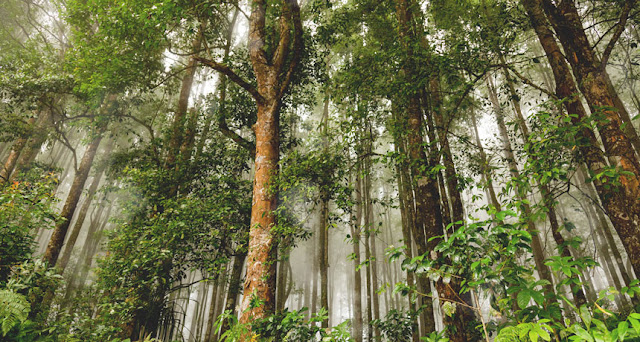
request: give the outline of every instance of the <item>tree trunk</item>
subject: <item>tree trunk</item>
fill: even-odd
[[[542,197],[547,217],[548,217],[553,238],[562,257],[567,257],[574,258],[561,233],[561,228],[558,222],[558,217],[555,209],[556,203],[547,184],[542,184],[539,179],[535,179]],[[523,115],[518,95],[516,91],[509,73],[505,66],[503,70],[507,83],[509,93],[519,127],[526,144],[529,141],[530,133]],[[571,289],[576,301],[578,307],[586,304],[587,300],[581,287],[575,289]],[[503,120],[502,120],[500,129],[506,131],[506,127]],[[504,59],[501,55],[501,63],[506,64]]]
[[[550,269],[544,262],[545,258],[544,254],[543,245],[538,231],[532,218],[532,212],[530,206],[525,202],[526,197],[523,191],[517,185],[516,189],[517,195],[522,202],[522,208],[527,220],[527,231],[532,235],[532,250],[537,271],[541,279],[547,280],[550,283],[544,286],[546,295],[551,295],[555,294],[553,287],[553,280]],[[488,83],[489,97],[494,107],[494,111],[501,137],[505,158],[508,164],[509,171],[513,179],[519,179],[520,175],[508,134],[504,118],[504,114],[500,105],[495,88],[490,77],[487,77]]]
[[[354,276],[353,290],[354,294],[353,327],[353,336],[355,342],[362,342],[363,334],[362,305],[362,281],[361,268],[360,247],[362,216],[362,207],[361,184],[359,177],[360,172],[360,167],[358,162],[355,183],[355,213],[352,217],[351,224],[351,231],[353,248]]]
[[[235,256],[232,268],[231,278],[229,284],[229,289],[227,295],[225,306],[225,311],[230,311],[232,316],[236,317],[237,313],[236,303],[238,296],[242,288],[242,270],[245,262],[246,256],[246,251]],[[229,329],[229,325],[227,320],[225,320],[222,325],[220,335],[221,335]]]
[[[14,164],[13,172],[8,172],[8,179],[13,180],[22,170],[25,167],[33,162],[40,151],[42,146],[48,137],[48,130],[51,124],[52,115],[50,110],[46,110],[39,116],[35,126],[35,130],[26,143]]]
[[[204,31],[206,27],[206,22],[202,22],[192,43],[192,52],[194,55],[190,57],[182,79],[180,92],[173,120],[167,156],[165,160],[167,169],[173,169],[176,165],[177,157],[179,154],[181,145],[183,145],[183,130],[188,110],[189,99],[193,87],[193,83],[198,64],[197,56],[198,52],[201,48]]]
[[[472,108],[470,112],[471,114],[471,122],[473,127],[473,131],[475,139],[475,143],[478,150],[480,162],[481,163],[480,168],[481,173],[486,190],[488,194],[488,206],[493,206],[496,212],[502,211],[501,205],[498,199],[493,186],[493,178],[491,172],[491,168],[488,162],[488,159],[480,138],[477,126],[477,121],[475,115],[475,110]],[[495,220],[495,215],[493,215],[493,216]]]
[[[275,274],[277,242],[271,231],[276,223],[274,212],[276,208],[277,191],[272,191],[271,187],[277,174],[279,154],[279,119],[280,101],[290,83],[291,76],[301,54],[302,42],[302,26],[299,7],[295,0],[283,1],[280,22],[279,41],[273,54],[270,59],[265,50],[266,33],[265,29],[267,6],[266,0],[253,0],[249,26],[249,53],[257,83],[257,89],[244,82],[245,89],[249,89],[257,104],[257,121],[254,127],[256,139],[255,170],[246,277],[241,308],[242,313],[240,322],[245,324],[273,313],[275,297]],[[257,299],[262,305],[254,306],[250,305]],[[244,341],[252,336],[243,336]]]
[[[569,69],[549,27],[543,8],[553,13],[549,15],[554,26],[563,25],[561,30],[556,29],[563,46],[570,56],[569,60],[572,66],[581,89],[593,111],[599,108],[611,108],[615,105],[608,87],[605,66],[598,64],[581,25],[577,11],[570,1],[565,1],[566,5],[561,11],[550,3],[543,6],[542,0],[521,0],[527,12],[552,68],[556,84],[556,93],[560,99],[569,98],[565,103],[568,114],[577,114],[571,117],[571,122],[577,125],[587,118],[586,112],[577,98],[573,97],[577,90],[570,73]],[[603,110],[608,121],[597,123],[598,128],[603,139],[607,156],[614,166],[631,173],[620,177],[622,187],[605,187],[598,179],[592,179],[598,195],[623,243],[636,274],[640,274],[640,234],[638,227],[640,220],[640,185],[638,181],[638,164],[629,141],[620,130],[620,119],[614,110]],[[580,151],[584,158],[591,175],[601,174],[607,165],[593,132],[585,126],[580,133],[587,143],[580,146]]]
[[[18,160],[19,156],[26,144],[28,140],[31,135],[27,136],[22,136],[19,138],[12,144],[10,152],[6,159],[5,163],[0,171],[0,185],[1,185],[9,180]],[[28,121],[29,128],[33,126],[35,122],[35,118],[31,118]]]
[[[60,215],[61,219],[56,225],[44,254],[43,259],[48,265],[52,266],[56,264],[60,252],[68,229],[77,206],[79,199],[81,195],[91,167],[100,143],[102,139],[104,128],[101,128],[97,134],[88,146],[84,154],[81,162],[75,176],[64,206]]]
[[[64,252],[58,262],[57,265],[60,269],[65,270],[69,261],[87,214],[99,185],[103,174],[107,166],[106,160],[104,160],[96,170],[96,173],[89,188],[83,204],[79,212],[72,230],[65,244]],[[110,141],[104,152],[103,158],[109,157],[114,143]]]

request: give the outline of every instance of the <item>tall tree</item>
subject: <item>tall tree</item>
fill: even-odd
[[[223,73],[253,96],[258,110],[257,121],[253,127],[256,138],[255,168],[251,222],[247,263],[247,271],[241,308],[241,322],[245,323],[269,315],[275,309],[275,275],[277,242],[272,230],[277,224],[275,214],[277,195],[271,188],[278,169],[279,151],[279,122],[281,102],[291,82],[293,75],[302,53],[302,25],[299,6],[296,0],[282,0],[274,4],[279,14],[277,34],[277,41],[271,41],[266,24],[268,17],[275,14],[267,10],[271,5],[264,0],[255,0],[251,2],[252,9],[249,21],[249,54],[257,86],[248,83],[224,64],[205,59],[199,59],[202,63]]]

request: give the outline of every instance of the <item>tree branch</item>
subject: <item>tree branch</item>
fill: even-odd
[[[264,102],[263,96],[258,92],[257,88],[249,83],[243,79],[232,70],[225,64],[216,62],[205,58],[199,57],[194,57],[195,60],[227,76],[231,80],[238,85],[250,93],[258,103]]]
[[[218,126],[222,134],[229,138],[242,147],[249,151],[251,157],[255,159],[255,144],[245,139],[238,134],[234,131],[229,128],[224,117],[218,117]]]
[[[607,62],[614,47],[616,43],[625,29],[626,24],[632,7],[636,0],[626,0],[621,12],[619,21],[615,24],[616,28],[604,51],[602,55],[601,64],[602,68],[606,67]]]
[[[501,65],[506,68],[517,77],[524,83],[529,86],[533,88],[542,92],[547,95],[551,98],[558,100],[558,97],[554,93],[547,90],[535,84],[529,79],[520,73],[514,68],[513,67],[506,64]]]
[[[288,8],[288,10],[291,14],[291,18],[293,22],[294,35],[293,48],[291,52],[292,58],[291,62],[288,67],[284,80],[281,84],[279,91],[280,96],[284,93],[291,80],[293,72],[299,60],[299,56],[301,55],[303,47],[302,36],[302,24],[300,14],[300,8],[296,0],[287,0],[285,3]]]

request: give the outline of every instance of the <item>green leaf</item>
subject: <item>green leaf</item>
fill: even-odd
[[[530,301],[531,297],[530,292],[526,290],[518,293],[517,298],[517,302],[518,306],[522,309],[525,309]]]
[[[635,319],[630,317],[628,320],[631,324],[634,330],[637,334],[640,334],[640,323],[639,321]]]
[[[529,333],[529,338],[530,338],[532,342],[537,342],[539,336],[537,332],[533,330],[530,330]]]
[[[587,327],[588,327],[591,325],[592,319],[591,313],[587,307],[585,306],[581,306],[579,312],[580,316]]]
[[[581,327],[577,326],[575,328],[575,334],[579,337],[589,342],[594,342],[594,340],[592,336],[585,330]]]

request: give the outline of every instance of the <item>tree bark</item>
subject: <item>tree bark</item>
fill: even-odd
[[[232,316],[236,317],[237,313],[237,309],[236,304],[238,296],[242,288],[242,270],[245,262],[246,256],[246,252],[242,252],[235,256],[234,259],[231,276],[229,284],[229,289],[227,295],[225,306],[225,311],[230,311]],[[225,320],[222,325],[221,329],[220,334],[221,335],[229,329],[229,324],[227,320]]]
[[[60,215],[61,219],[56,225],[44,254],[43,259],[48,265],[52,266],[56,264],[60,252],[68,229],[75,211],[94,159],[100,143],[102,139],[104,128],[101,128],[97,134],[88,146],[84,154],[81,162],[75,176],[64,206]]]
[[[616,111],[611,110],[615,105],[607,82],[608,78],[603,63],[598,61],[591,48],[585,34],[576,9],[572,1],[565,1],[562,10],[545,0],[532,0],[521,0],[545,52],[554,74],[556,85],[556,93],[560,99],[569,99],[564,103],[568,113],[577,115],[571,116],[571,122],[579,126],[582,121],[588,119],[586,112],[575,95],[577,90],[568,66],[549,26],[549,20],[555,27],[559,38],[568,56],[581,90],[594,113],[599,108],[609,108],[603,112],[607,120],[596,124],[603,139],[607,157],[615,166],[630,173],[620,177],[622,185],[616,188],[606,187],[597,179],[592,179],[598,195],[623,243],[636,274],[640,274],[640,233],[638,229],[640,222],[640,184],[638,180],[638,162],[629,141],[619,128],[621,123]],[[592,176],[600,174],[607,165],[594,133],[585,127],[579,132],[586,142],[580,145],[580,151]],[[551,13],[546,18],[544,10]]]
[[[35,131],[22,149],[14,164],[13,171],[8,173],[8,178],[11,182],[22,170],[22,169],[33,162],[40,151],[42,146],[48,137],[48,131],[51,124],[52,115],[50,110],[46,110],[39,116],[35,126]]]
[[[78,237],[92,202],[101,180],[103,174],[107,166],[106,161],[103,161],[97,169],[95,175],[89,188],[83,204],[78,214],[73,228],[70,235],[66,240],[64,252],[58,262],[57,265],[60,269],[65,270],[69,261]],[[114,143],[110,141],[104,152],[103,158],[109,157]]]
[[[273,312],[275,297],[275,262],[277,242],[271,231],[276,223],[275,214],[277,193],[271,189],[277,173],[279,154],[279,118],[280,102],[291,80],[291,76],[301,54],[302,44],[302,26],[299,7],[296,0],[283,1],[280,19],[279,39],[272,56],[268,57],[264,48],[267,37],[265,29],[267,4],[265,0],[253,0],[249,26],[249,53],[258,88],[246,87],[255,98],[257,105],[257,121],[254,127],[256,139],[256,151],[253,196],[246,276],[243,299],[241,306],[241,323],[248,323],[252,320],[265,317]],[[261,304],[256,306],[251,303],[258,299]],[[250,335],[242,338],[249,339]]]
[[[543,204],[546,210],[546,215],[550,223],[551,232],[561,256],[574,258],[561,233],[561,228],[558,222],[558,218],[555,208],[556,204],[548,184],[542,184],[539,179],[536,179],[537,186],[542,196]],[[516,115],[516,119],[525,143],[529,142],[530,133],[523,115],[519,97],[516,91],[509,73],[505,65],[503,69],[512,104]],[[574,290],[573,287],[571,290],[574,296],[578,307],[586,304],[587,300],[583,289],[579,287]],[[506,127],[503,120],[500,129],[506,131]],[[506,64],[504,58],[501,57],[501,63]],[[588,285],[585,283],[585,287]]]
[[[25,136],[21,136],[12,144],[9,155],[8,155],[4,164],[0,172],[0,186],[4,183],[8,182],[18,160],[19,156],[26,144],[31,134]],[[36,122],[34,118],[28,119],[28,126],[32,127]]]

